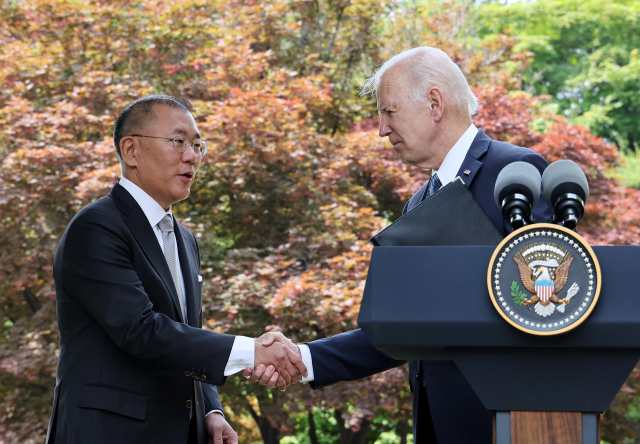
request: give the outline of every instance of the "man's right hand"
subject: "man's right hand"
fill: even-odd
[[[285,390],[288,385],[298,381],[300,375],[307,375],[307,370],[302,361],[299,351],[295,352],[296,346],[280,333],[268,333],[255,340],[255,357],[254,366],[255,372],[249,369],[245,369],[243,373],[246,377],[251,377],[252,380],[268,387],[273,387],[278,386],[280,390]]]

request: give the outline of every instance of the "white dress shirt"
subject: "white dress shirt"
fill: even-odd
[[[432,170],[432,174],[437,173],[443,187],[454,180],[470,148],[472,143],[478,132],[477,128],[473,123],[451,149],[446,156],[438,170]],[[309,346],[305,344],[299,345],[303,362],[308,371],[308,376],[302,378],[302,382],[309,382],[314,380],[314,375],[311,352]]]
[[[148,220],[152,228],[161,248],[164,254],[164,244],[162,238],[162,231],[157,224],[167,215],[172,216],[172,211],[171,206],[167,212],[147,193],[131,181],[123,177],[119,180],[120,185],[128,191],[141,208]],[[175,248],[175,255],[177,263],[177,267],[181,289],[182,302],[186,311],[186,294],[183,275],[182,274],[177,246],[177,242],[174,242]],[[190,315],[186,313],[187,318]]]
[[[152,228],[160,246],[164,254],[164,247],[162,239],[162,232],[157,224],[167,215],[172,215],[172,209],[171,207],[166,211],[148,194],[134,183],[122,176],[119,182],[122,187],[128,191],[141,208],[148,220]],[[236,336],[234,342],[229,359],[224,371],[224,376],[229,376],[242,370],[247,367],[254,368],[255,346],[254,339],[242,336]],[[184,280],[180,266],[180,261],[176,241],[175,246],[175,256],[177,260],[177,268],[182,289],[182,294],[185,311],[187,306],[186,301],[186,293],[184,284]],[[187,319],[190,313],[186,313]],[[214,410],[206,414],[211,413],[218,410]]]
[[[477,126],[476,128],[472,123],[471,125],[451,149],[446,156],[438,170],[432,170],[432,174],[438,173],[437,174],[443,187],[454,180],[467,154],[470,147],[478,132]]]

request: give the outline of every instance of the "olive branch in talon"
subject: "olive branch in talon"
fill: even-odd
[[[513,280],[510,288],[511,292],[511,296],[516,304],[520,306],[526,306],[531,312],[531,308],[529,306],[529,302],[525,293],[521,291],[520,287],[517,281]]]

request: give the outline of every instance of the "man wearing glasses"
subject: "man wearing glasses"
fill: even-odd
[[[140,443],[237,444],[238,437],[225,420],[215,386],[224,384],[225,377],[248,367],[261,364],[275,370],[268,385],[283,390],[307,371],[299,356],[286,347],[266,347],[250,338],[221,334],[202,329],[202,280],[198,245],[194,236],[172,216],[172,204],[187,198],[207,146],[199,133],[188,101],[168,96],[150,96],[131,103],[120,115],[115,124],[114,142],[122,170],[122,178],[107,196],[82,209],[69,224],[56,253],[53,270],[61,344],[53,409],[46,443],[94,443],[117,444]]]

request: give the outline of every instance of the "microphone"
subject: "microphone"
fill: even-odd
[[[539,170],[529,163],[518,161],[505,166],[499,174],[496,181],[494,192],[494,199],[498,206],[501,207],[504,218],[508,220],[513,228],[515,230],[531,223],[531,211],[538,203],[540,195],[541,177]]]
[[[548,166],[544,172],[542,178],[542,182],[546,203],[554,210],[556,217],[556,222],[569,229],[575,230],[578,222],[584,214],[584,207],[588,199],[589,193],[589,188],[587,179],[581,168],[575,163],[569,160],[559,160]]]

